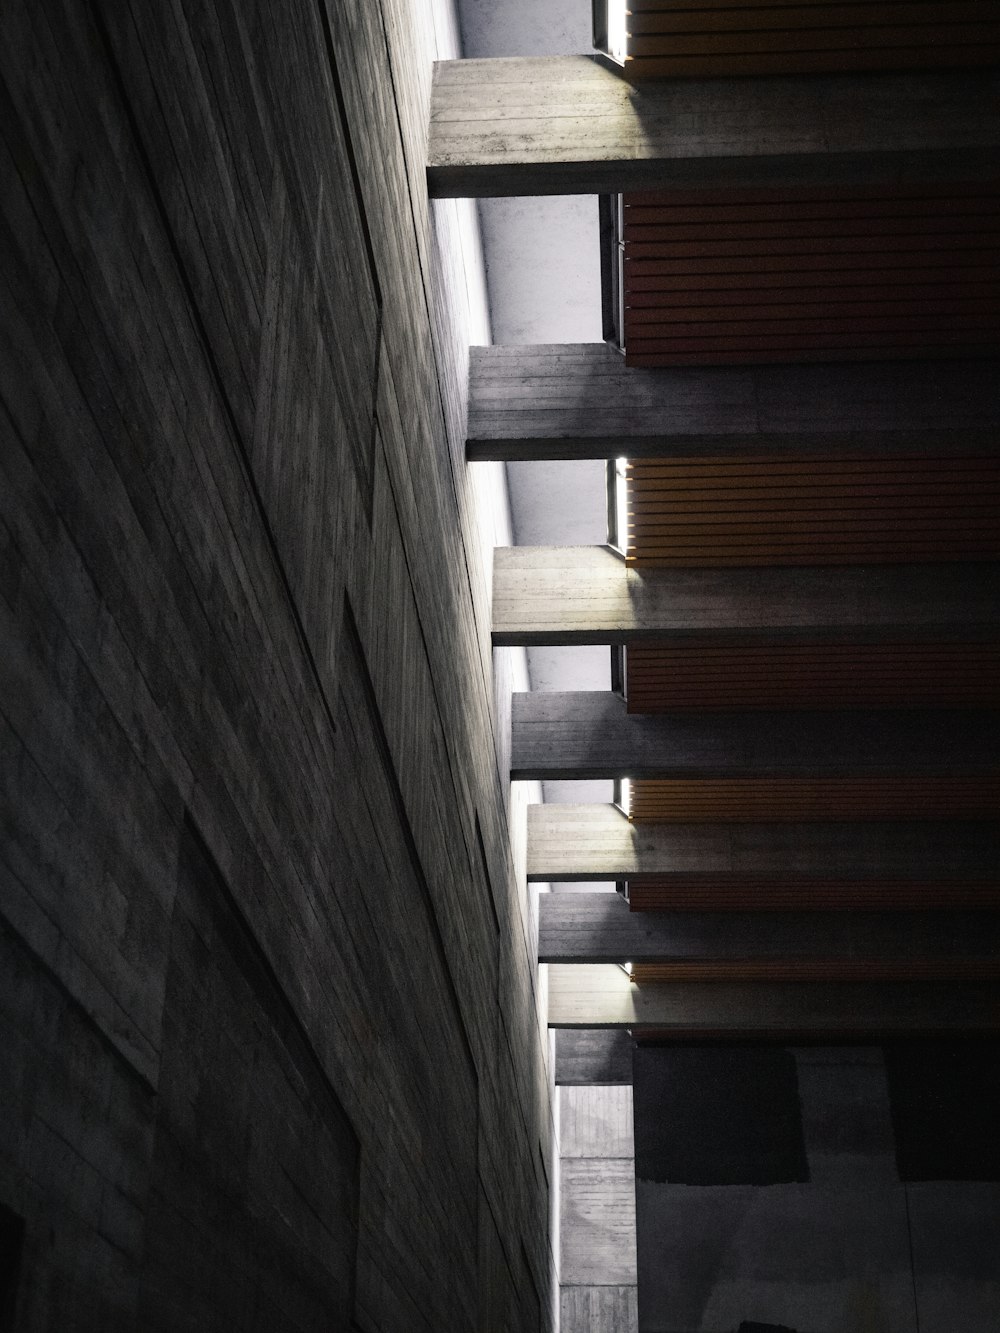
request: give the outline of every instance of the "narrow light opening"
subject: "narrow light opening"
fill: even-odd
[[[627,778],[620,779],[619,798],[619,803],[622,810],[625,815],[630,817],[631,813],[631,781]]]
[[[628,500],[628,460],[624,458],[617,458],[615,465],[616,539],[620,550],[627,553],[629,545]]]
[[[627,0],[607,0],[607,33],[608,53],[612,59],[621,65],[625,64],[627,49]]]

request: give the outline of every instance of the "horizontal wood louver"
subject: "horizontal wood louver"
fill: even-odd
[[[849,880],[796,877],[694,876],[652,876],[628,880],[629,905],[633,911],[757,912],[762,911],[865,911],[994,910],[1000,908],[1000,872],[989,882],[965,879],[924,881],[893,879]]]
[[[623,339],[628,366],[905,359],[994,355],[1000,343],[1000,185],[995,181],[968,185],[806,190],[662,191],[626,194],[623,199]]]
[[[629,713],[661,713],[682,710],[784,709],[949,708],[1000,706],[1000,644],[871,643],[867,644],[788,644],[721,647],[635,645],[626,651],[626,688]]]
[[[993,559],[1000,555],[1000,458],[902,458],[871,459],[760,459],[736,462],[728,459],[634,460],[628,466],[628,562],[636,567],[654,567],[903,563]]]
[[[698,77],[947,68],[991,65],[1000,62],[1000,14],[994,0],[860,0],[658,0],[628,0],[626,73],[633,79],[656,77]]]
[[[636,780],[630,786],[630,812],[634,823],[753,823],[801,821],[877,821],[899,819],[997,819],[1000,815],[1000,778],[859,778],[791,779],[762,777],[749,779],[700,780]]]
[[[764,960],[748,958],[744,960],[690,961],[633,964],[632,979],[639,985],[676,982],[746,981],[751,982],[800,982],[819,981],[842,982],[885,981],[890,982],[923,981],[988,981],[1000,979],[1000,959],[892,959],[859,961],[841,958]]]

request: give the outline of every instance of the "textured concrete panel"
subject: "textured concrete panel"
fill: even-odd
[[[636,1228],[634,1167],[632,1159],[590,1158],[568,1158],[561,1161],[561,1254],[560,1277],[563,1285],[588,1285],[597,1282],[609,1285],[628,1285],[636,1280],[635,1246]]]
[[[633,1090],[630,1086],[612,1087],[563,1087],[559,1094],[560,1120],[560,1152],[562,1158],[634,1158],[633,1109]]]
[[[635,1286],[607,1287],[564,1287],[561,1292],[561,1312],[560,1333],[638,1333],[637,1292]]]

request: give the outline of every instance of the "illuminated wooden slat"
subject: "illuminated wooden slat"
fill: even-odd
[[[838,878],[828,875],[799,876],[778,870],[767,876],[735,875],[678,875],[646,876],[628,880],[629,905],[639,914],[662,911],[732,913],[742,918],[748,913],[794,912],[837,913],[970,911],[993,912],[1000,908],[1000,874],[976,879],[950,875],[946,866],[934,879],[935,866],[929,861],[923,875],[912,869],[908,878]]]
[[[782,779],[756,777],[721,781],[634,781],[630,789],[630,814],[635,824],[660,823],[804,821],[857,821],[901,819],[1000,819],[1000,782],[998,778]]]
[[[785,457],[744,462],[693,459],[637,462],[628,468],[628,561],[644,568],[674,565],[860,564],[996,558],[1000,553],[1000,464],[995,458],[814,459],[797,463]]]
[[[901,68],[922,69],[980,65],[995,62],[1000,45],[1000,21],[995,6],[975,0],[921,0],[917,3],[869,4],[804,3],[740,4],[721,8],[714,4],[690,0],[682,10],[668,3],[653,6],[629,5],[626,71],[630,78],[777,74]]]
[[[987,644],[900,644],[753,645],[715,648],[635,644],[626,651],[626,702],[630,712],[664,712],[682,709],[703,710],[821,708],[1000,707],[1000,646]]]
[[[826,363],[830,361],[860,362],[875,360],[884,363],[917,359],[924,355],[932,355],[939,360],[953,359],[960,360],[983,355],[983,347],[972,342],[957,341],[952,345],[941,344],[930,351],[915,350],[928,345],[921,341],[921,335],[909,335],[904,346],[903,335],[894,346],[880,335],[857,334],[838,338],[831,336],[805,346],[806,340],[768,339],[763,346],[751,348],[747,340],[736,355],[731,344],[695,350],[689,341],[682,349],[669,348],[669,364],[675,367],[720,367],[764,365],[770,363]],[[650,346],[644,348],[636,341],[629,356],[629,366],[639,368],[663,366],[664,362],[663,348],[650,339]]]

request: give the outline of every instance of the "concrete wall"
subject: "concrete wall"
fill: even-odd
[[[884,1060],[879,1048],[814,1048],[762,1053],[769,1058],[795,1057],[790,1091],[795,1123],[770,1132],[788,1110],[773,1069],[746,1095],[741,1095],[739,1069],[707,1073],[714,1084],[697,1107],[698,1125],[686,1118],[693,1104],[686,1097],[667,1108],[671,1078],[698,1079],[695,1050],[682,1070],[664,1049],[641,1048],[635,1052],[639,1328],[647,1333],[732,1333],[744,1321],[810,1333],[987,1333],[1000,1327],[1000,1285],[995,1258],[1000,1251],[1000,1185],[984,1181],[900,1183]],[[771,1183],[721,1183],[749,1176]],[[672,1158],[673,1178],[664,1180],[662,1167]],[[700,1133],[706,1129],[707,1153],[699,1154]]]
[[[561,1333],[633,1333],[637,1330],[634,1147],[631,1086],[562,1086],[558,1089],[560,1136],[560,1248]]]
[[[208,1329],[517,1330],[549,1327],[548,1179],[551,1126],[545,1051],[538,1024],[532,916],[509,841],[505,701],[517,663],[499,654],[495,706],[480,523],[495,473],[463,466],[465,354],[476,333],[467,275],[476,245],[473,213],[456,203],[429,210],[422,182],[431,61],[456,49],[448,12],[403,1],[243,0],[128,7],[100,0],[13,0],[0,14],[0,310],[0,1052],[0,1317],[19,1330]]]

